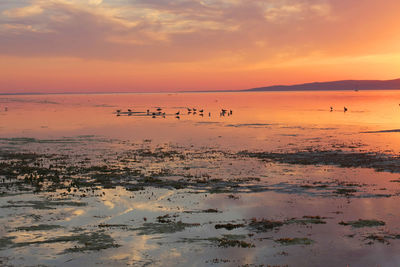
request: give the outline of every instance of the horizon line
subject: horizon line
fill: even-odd
[[[102,92],[98,91],[94,92],[81,91],[75,92],[24,92],[8,93],[4,93],[0,92],[0,96],[15,95],[72,95],[77,94],[81,95],[86,94],[91,94],[95,95],[104,94],[159,94],[166,93],[164,94],[185,93],[199,93],[238,92],[257,92],[257,91],[251,91],[254,89],[263,88],[272,88],[269,90],[267,90],[272,92],[277,91],[348,91],[354,89],[331,90],[327,89],[315,90],[301,90],[291,89],[285,90],[271,89],[275,87],[290,87],[310,84],[329,83],[335,82],[358,81],[368,81],[375,82],[380,81],[380,82],[400,80],[400,78],[393,78],[395,79],[379,80],[369,79],[365,80],[365,79],[360,80],[354,79],[347,79],[330,81],[318,82],[318,81],[302,83],[292,84],[278,84],[263,86],[254,87],[245,89],[229,89],[223,90],[219,89],[213,90],[190,90],[168,91],[152,91],[148,92],[140,91],[108,91]],[[358,89],[361,90],[380,90],[378,89]],[[400,88],[396,89],[382,89],[385,90],[400,90]]]

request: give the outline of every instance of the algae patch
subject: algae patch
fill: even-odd
[[[73,201],[40,201],[32,200],[30,201],[8,201],[9,205],[0,206],[3,208],[18,208],[29,207],[35,209],[56,209],[57,206],[69,206],[80,207],[88,205],[86,204],[88,203]]]
[[[274,241],[276,242],[286,246],[295,245],[310,245],[314,243],[315,241],[312,240],[307,238],[281,238]]]
[[[193,227],[200,226],[200,224],[196,223],[184,223],[180,221],[176,222],[160,223],[144,223],[142,227],[137,228],[133,229],[139,231],[137,235],[145,235],[164,234],[169,234],[182,231],[189,227]]]
[[[249,224],[249,227],[258,231],[268,231],[279,227],[284,225],[284,222],[279,221],[275,221],[264,219],[265,218],[258,220],[255,218],[253,218]]]
[[[322,220],[326,218],[319,216],[303,216],[301,219],[293,218],[289,220],[286,221],[285,224],[289,224],[293,223],[305,225],[308,224],[326,224],[326,221]]]
[[[15,229],[18,231],[45,231],[57,229],[63,228],[64,227],[57,225],[53,225],[41,224],[39,225],[26,226],[18,227]]]
[[[115,248],[121,245],[116,244],[113,238],[109,235],[102,232],[93,232],[91,233],[82,233],[77,235],[65,236],[61,236],[45,240],[39,241],[32,241],[16,243],[13,244],[13,247],[21,247],[28,246],[36,244],[48,244],[69,242],[78,243],[74,247],[68,248],[64,250],[62,254],[67,253],[77,252],[94,251],[111,248]]]
[[[11,236],[9,237],[1,237],[0,240],[0,250],[3,249],[7,248],[8,247],[13,245],[14,244],[12,240],[16,238]]]
[[[400,173],[400,157],[379,153],[348,152],[340,150],[313,150],[309,151],[302,151],[290,153],[255,152],[243,151],[238,153],[241,156],[246,156],[259,159],[283,163],[307,165],[332,165],[349,168],[354,167],[358,167],[371,168],[377,171],[385,171],[397,173]]]
[[[226,224],[217,224],[215,225],[215,229],[219,229],[223,228],[227,230],[232,230],[238,228],[244,227],[246,225],[242,224],[236,224],[228,223]]]
[[[338,223],[341,225],[345,225],[345,226],[349,225],[355,228],[370,227],[384,226],[385,224],[385,222],[377,220],[370,220],[360,219],[356,221],[350,221],[346,222],[342,221]]]
[[[241,240],[233,240],[225,238],[218,238],[217,240],[216,238],[217,246],[220,247],[226,248],[231,247],[250,248],[256,247],[255,246],[255,245],[251,243]]]

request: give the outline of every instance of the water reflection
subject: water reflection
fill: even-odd
[[[306,92],[166,94],[63,95],[0,97],[1,122],[0,135],[1,186],[0,197],[0,262],[13,265],[94,265],[176,265],[180,266],[221,264],[230,265],[261,264],[316,266],[366,266],[371,263],[386,266],[397,266],[400,262],[397,251],[400,244],[400,222],[397,215],[397,203],[400,193],[398,158],[400,146],[398,133],[400,96],[396,91]],[[378,224],[358,228],[350,225],[359,219]],[[254,227],[255,223],[262,224],[264,231]]]
[[[87,134],[135,140],[150,139],[156,142],[177,142],[207,145],[214,143],[229,147],[242,147],[247,146],[272,149],[278,146],[284,147],[290,143],[303,143],[305,138],[298,135],[316,138],[321,137],[334,139],[338,142],[349,142],[349,140],[365,143],[371,148],[399,150],[400,144],[395,131],[390,131],[400,124],[399,109],[400,96],[396,91],[364,92],[294,92],[244,93],[162,94],[89,95],[16,96],[12,98],[4,97],[0,98],[1,102],[10,108],[2,120],[7,127],[0,129],[0,135],[4,137],[31,137],[46,138],[60,136],[73,136]],[[204,113],[212,116],[200,116],[187,113],[187,108],[193,109],[204,109]],[[150,119],[158,107],[167,114],[165,117],[157,115],[155,120]],[[131,116],[116,116],[115,112],[117,109],[125,112],[129,109],[133,112]],[[233,111],[232,115],[219,116],[222,109]],[[178,122],[175,117],[175,112],[180,112]],[[385,142],[382,142],[382,137],[379,133],[385,134]],[[343,113],[344,104],[349,112]],[[146,110],[151,110],[150,116],[147,116]],[[334,112],[329,112],[332,105]]]

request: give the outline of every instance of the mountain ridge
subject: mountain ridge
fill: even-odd
[[[400,89],[400,77],[399,79],[385,80],[343,80],[324,82],[318,82],[306,83],[290,85],[276,85],[246,89],[239,91],[249,91],[247,92],[256,91],[323,91],[346,90],[391,90]]]

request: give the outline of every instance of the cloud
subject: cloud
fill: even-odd
[[[393,35],[399,34],[397,16],[400,6],[397,0],[389,0],[383,5],[371,0],[365,0],[362,6],[352,1],[338,0],[192,0],[165,1],[161,0],[121,0],[117,1],[103,0],[43,0],[21,1],[18,5],[9,0],[5,0],[0,6],[0,54],[27,57],[73,57],[87,59],[99,59],[119,61],[152,62],[188,62],[232,58],[239,64],[281,60],[294,57],[307,57],[316,53],[345,56],[353,53],[359,55],[373,53],[386,49],[393,49]]]
[[[28,6],[19,8],[15,8],[8,10],[4,11],[3,14],[8,17],[14,18],[27,17],[29,16],[41,14],[43,11],[43,10],[40,6],[34,5],[30,6]]]

